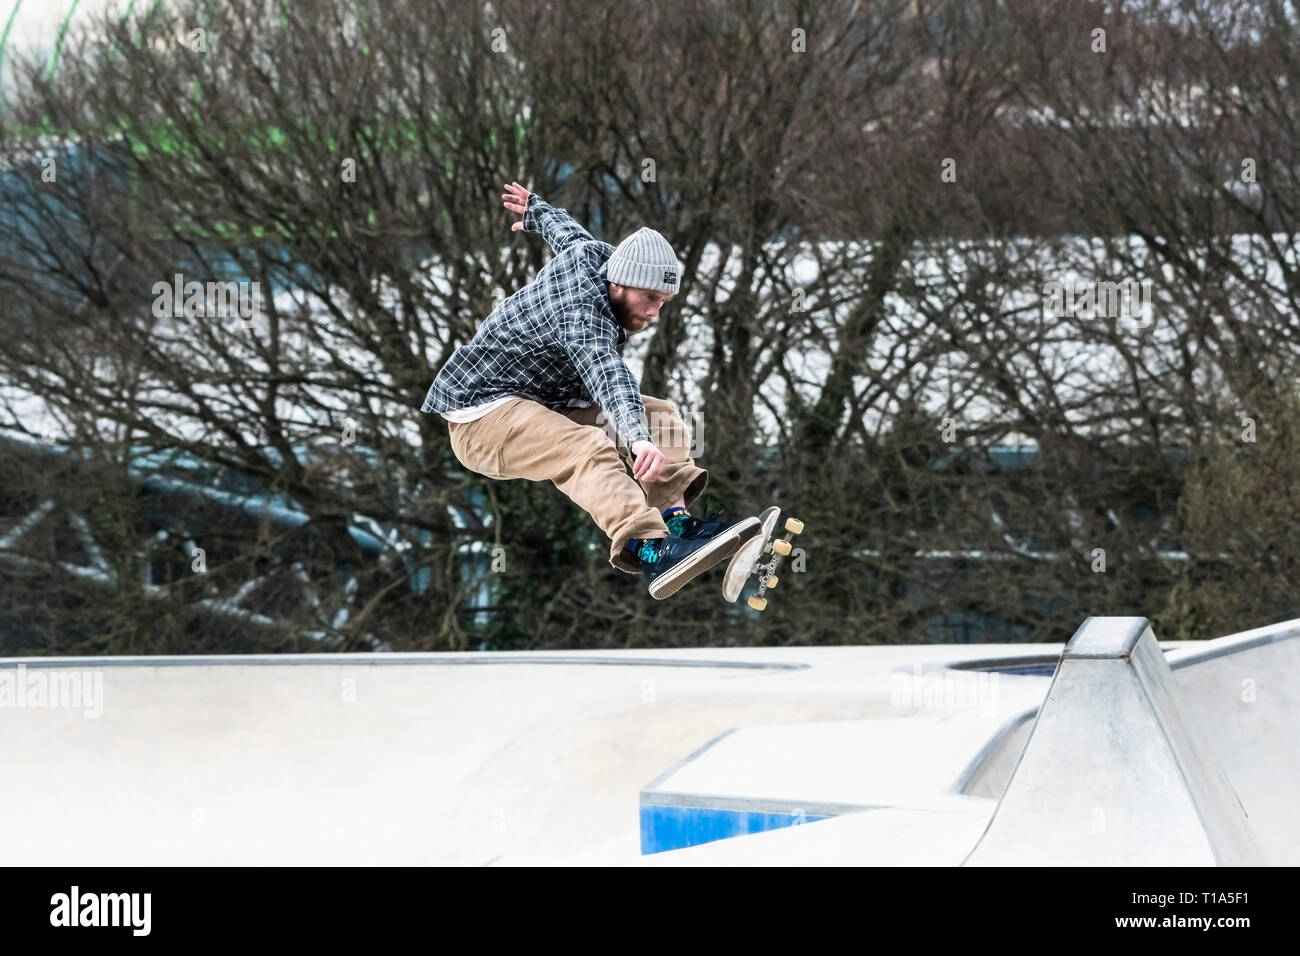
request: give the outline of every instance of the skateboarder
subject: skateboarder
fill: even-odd
[[[761,529],[757,516],[733,522],[695,518],[685,507],[703,491],[709,474],[689,458],[686,426],[671,403],[644,394],[618,351],[630,335],[648,329],[679,289],[680,266],[668,241],[657,231],[642,227],[615,247],[597,240],[563,210],[551,206],[513,181],[501,196],[506,209],[523,217],[510,228],[543,235],[555,254],[534,280],[496,306],[468,343],[458,348],[435,378],[420,409],[447,419],[452,450],[465,468],[494,479],[548,480],[589,514],[611,540],[610,564],[629,573],[641,572],[654,599],[666,598],[703,572],[732,555]],[[630,474],[622,454],[632,460]]]

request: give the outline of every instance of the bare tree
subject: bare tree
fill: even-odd
[[[1156,613],[1174,637],[1290,615],[1288,499],[1266,476],[1288,462],[1296,362],[1296,83],[1292,14],[1274,4],[1061,4],[673,2],[648,5],[631,19],[613,2],[232,3],[160,5],[130,19],[79,22],[65,41],[56,75],[26,61],[0,127],[7,148],[0,221],[2,428],[27,440],[2,456],[7,482],[0,556],[15,573],[3,607],[12,640],[51,651],[626,646],[960,639],[1059,640],[1088,613]],[[613,243],[644,223],[666,234],[686,267],[682,293],[650,336],[626,347],[645,392],[674,400],[699,426],[709,497],[741,512],[776,502],[808,523],[803,555],[765,617],[720,605],[711,579],[660,605],[606,563],[600,532],[547,484],[487,481],[458,467],[439,419],[417,412],[429,381],[492,308],[545,264],[545,243],[510,233],[495,197],[516,178]],[[1233,498],[1231,536],[1212,503],[1233,480],[1257,493]],[[1242,417],[1258,421],[1254,443],[1239,438]]]

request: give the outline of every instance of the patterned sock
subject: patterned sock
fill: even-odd
[[[639,543],[636,549],[636,555],[643,563],[655,563],[660,559],[660,555],[656,546],[656,542],[663,539],[646,539],[642,540],[638,539]]]
[[[690,517],[690,515],[686,508],[682,507],[671,507],[663,512],[663,517],[670,534],[680,536],[682,532],[685,528]]]

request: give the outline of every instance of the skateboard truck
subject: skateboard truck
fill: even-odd
[[[771,558],[767,563],[757,564],[751,573],[758,577],[758,591],[747,599],[748,606],[758,611],[763,611],[767,605],[767,600],[764,596],[767,591],[776,588],[779,581],[776,571],[785,557],[791,553],[792,549],[791,541],[794,536],[802,532],[804,527],[803,522],[792,517],[785,520],[784,527],[786,533],[783,538],[770,540],[770,553]]]
[[[784,525],[785,536],[774,540],[773,536],[781,509],[771,506],[759,515],[762,522],[760,534],[751,539],[733,558],[727,569],[723,587],[724,597],[730,602],[735,602],[751,577],[757,579],[758,591],[747,599],[748,606],[762,612],[767,606],[766,592],[776,587],[779,580],[776,572],[784,558],[792,552],[791,539],[804,530],[803,522],[795,518],[787,518]]]

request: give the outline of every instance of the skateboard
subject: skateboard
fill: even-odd
[[[726,570],[723,585],[723,598],[732,603],[737,601],[750,577],[757,579],[758,591],[747,599],[748,606],[762,612],[767,606],[766,592],[776,587],[779,580],[775,573],[785,556],[792,552],[791,539],[804,530],[804,523],[792,517],[786,519],[784,526],[785,537],[773,540],[781,511],[777,506],[766,508],[759,516],[762,525],[759,533],[744,545],[733,557]]]

